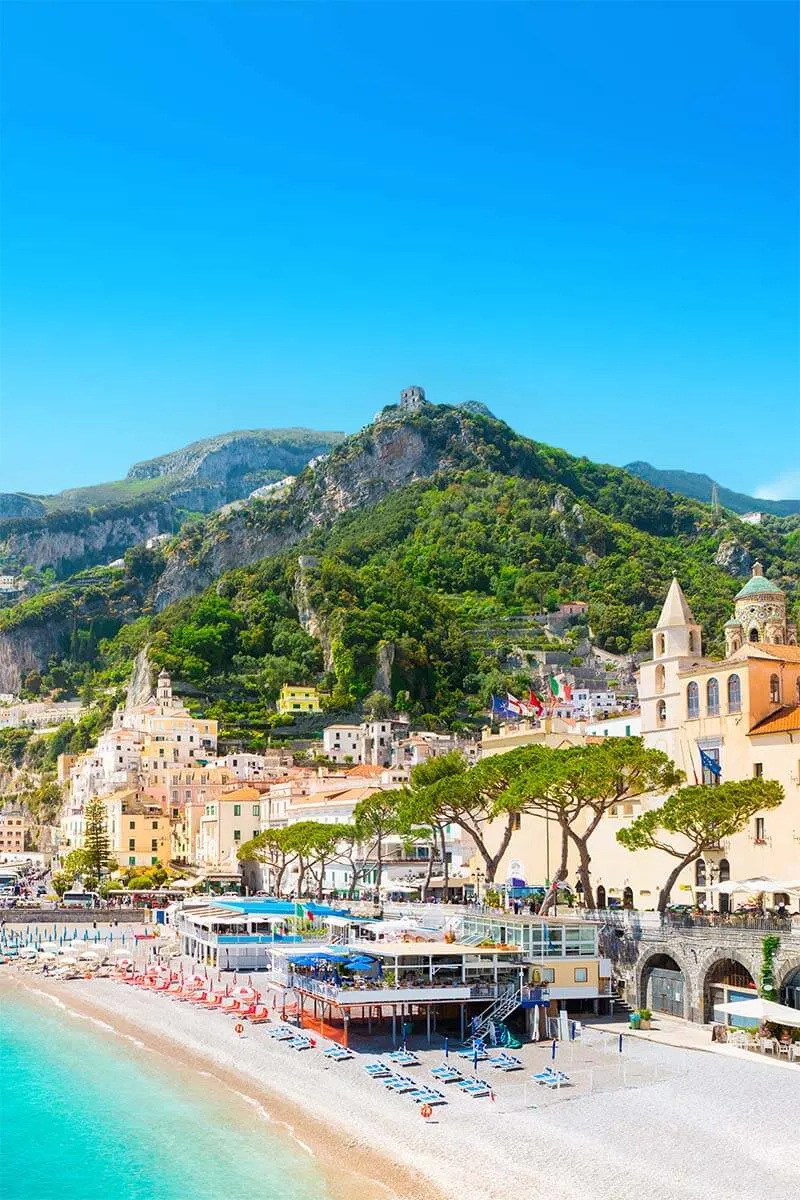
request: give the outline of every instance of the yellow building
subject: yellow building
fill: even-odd
[[[255,788],[245,786],[219,795],[207,803],[200,819],[197,843],[197,861],[201,866],[211,867],[237,863],[236,855],[240,846],[261,830],[262,794]]]
[[[278,714],[286,715],[300,713],[321,713],[321,709],[318,690],[314,687],[299,685],[284,684],[281,690],[277,705]]]
[[[10,853],[19,853],[25,850],[25,837],[29,827],[29,819],[24,810],[18,807],[10,805],[0,809],[0,856]]]
[[[120,867],[149,867],[159,863],[168,865],[171,853],[170,820],[158,804],[154,802],[145,794],[134,789],[115,793],[103,799],[106,808],[111,856],[116,859]]]

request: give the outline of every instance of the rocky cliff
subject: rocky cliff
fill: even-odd
[[[348,440],[320,462],[307,468],[290,488],[284,500],[271,504],[255,500],[233,511],[213,517],[170,550],[165,570],[159,580],[154,602],[157,610],[204,589],[226,570],[252,563],[290,548],[318,527],[329,524],[342,514],[356,508],[371,507],[391,490],[428,476],[450,463],[455,452],[463,454],[470,443],[464,417],[453,409],[450,420],[419,424],[390,415]]]
[[[53,569],[59,579],[90,566],[104,565],[121,556],[127,548],[155,536],[176,532],[188,512],[207,514],[289,474],[298,474],[310,461],[324,455],[344,438],[343,434],[299,429],[242,431],[200,441],[166,455],[134,465],[124,480],[40,498],[7,493],[0,498],[0,567],[16,572],[27,566]]]

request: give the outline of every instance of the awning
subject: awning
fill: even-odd
[[[710,886],[710,891],[722,894],[732,894],[736,892],[743,892],[755,894],[762,892],[770,894],[796,892],[800,891],[800,879],[774,879],[762,876],[758,876],[738,881],[724,881]]]
[[[762,1021],[769,1021],[777,1024],[800,1027],[800,1010],[758,997],[750,1000],[732,1002],[727,1004],[714,1004],[714,1012],[721,1012],[734,1016]]]

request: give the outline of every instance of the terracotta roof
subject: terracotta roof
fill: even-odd
[[[366,778],[376,778],[382,775],[385,768],[377,765],[367,764],[361,764],[346,772],[347,777]]]
[[[750,730],[750,734],[763,734],[800,731],[800,705],[781,707],[771,714],[757,722]]]

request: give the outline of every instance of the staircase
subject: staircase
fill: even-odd
[[[471,1021],[471,1038],[486,1038],[495,1023],[503,1021],[514,1012],[521,1002],[521,990],[517,987],[509,990],[500,995],[490,1006]]]

